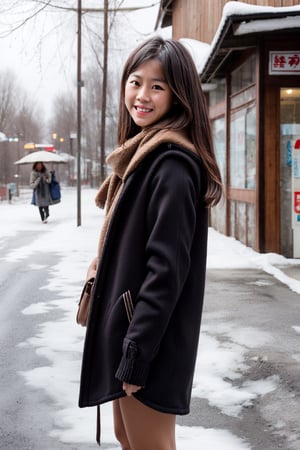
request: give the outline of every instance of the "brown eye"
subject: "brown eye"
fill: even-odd
[[[158,85],[154,85],[153,88],[155,90],[164,90],[162,86]]]

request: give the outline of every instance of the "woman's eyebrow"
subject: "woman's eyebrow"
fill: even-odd
[[[159,82],[166,83],[166,80],[163,78],[152,78],[151,81],[155,82]],[[130,76],[133,76],[139,79],[140,79],[144,78],[136,73],[131,73]]]

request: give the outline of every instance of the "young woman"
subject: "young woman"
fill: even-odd
[[[33,166],[30,178],[30,186],[34,191],[34,198],[35,204],[39,209],[40,216],[43,223],[47,223],[47,220],[49,216],[49,205],[51,204],[50,187],[51,179],[51,175],[48,171],[45,166],[42,162],[36,162]]]
[[[179,42],[155,37],[141,44],[129,57],[125,65],[121,82],[118,136],[120,145],[107,159],[113,172],[100,188],[96,198],[97,205],[106,208],[106,217],[100,237],[98,255],[91,263],[87,277],[96,275],[83,355],[79,407],[92,406],[113,400],[115,432],[123,450],[175,450],[175,423],[177,414],[188,414],[199,335],[205,282],[208,221],[208,209],[220,200],[222,190],[220,174],[215,158],[205,100],[198,75],[190,54]],[[127,313],[132,301],[134,311],[130,322]]]

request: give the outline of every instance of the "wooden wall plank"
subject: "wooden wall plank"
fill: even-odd
[[[196,39],[203,42],[211,43],[214,37],[222,17],[223,9],[227,1],[223,0],[176,0],[173,4],[173,37],[177,39],[185,37],[186,38]],[[299,0],[242,0],[248,4],[252,4],[260,6],[285,7],[299,5]]]

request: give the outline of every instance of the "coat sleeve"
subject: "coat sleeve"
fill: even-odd
[[[136,299],[136,304],[134,314],[123,343],[123,355],[115,377],[130,384],[145,386],[151,363],[158,351],[163,337],[190,269],[190,254],[196,222],[196,209],[201,190],[200,167],[196,164],[196,169],[179,157],[172,157],[164,158],[152,179],[146,217],[147,239],[145,254],[146,258],[146,276]]]
[[[36,189],[39,184],[41,180],[41,175],[40,177],[37,173],[33,172],[32,171],[30,178],[30,188],[35,189]]]
[[[52,177],[51,173],[48,171],[46,171],[44,175],[44,177],[45,181],[49,184],[51,183]]]

